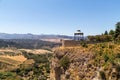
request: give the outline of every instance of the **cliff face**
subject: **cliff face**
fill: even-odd
[[[59,48],[54,50],[54,58],[50,61],[52,61],[51,66],[51,71],[50,76],[51,80],[118,80],[120,79],[119,75],[120,77],[120,68],[119,64],[120,56],[119,56],[118,60],[119,58],[118,62],[114,62],[116,59],[116,57],[112,58],[110,57],[112,56],[105,55],[107,56],[103,56],[106,54],[100,53],[99,53],[101,48],[97,48],[99,49],[97,51],[94,45],[93,47],[85,48],[81,47],[65,48]],[[103,51],[104,51],[106,50],[103,50],[107,48],[103,48],[102,52]],[[113,52],[111,51],[109,50],[109,52]],[[94,47],[94,51],[93,49]],[[113,60],[113,63],[112,61]]]

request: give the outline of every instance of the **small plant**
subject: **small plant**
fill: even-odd
[[[111,45],[110,43],[109,47],[110,49],[114,49],[114,45]]]
[[[81,41],[80,44],[82,47],[86,47],[87,49],[88,46],[86,41]]]
[[[120,53],[117,53],[116,56],[116,58],[120,58]]]
[[[104,71],[100,71],[99,73],[102,80],[106,80],[106,77]]]
[[[68,57],[67,56],[63,57],[60,61],[60,66],[64,68],[65,71],[68,67],[70,63],[70,61]]]
[[[106,63],[109,59],[109,58],[107,54],[105,54],[104,56],[104,60]]]

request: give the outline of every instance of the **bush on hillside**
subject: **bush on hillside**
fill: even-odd
[[[66,56],[64,56],[60,61],[60,66],[64,68],[65,71],[69,66],[70,62],[70,59]]]

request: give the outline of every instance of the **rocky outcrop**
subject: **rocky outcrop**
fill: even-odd
[[[120,74],[120,72],[116,71],[116,67],[113,67],[112,63],[111,66],[109,64],[109,68],[106,69],[105,66],[103,66],[105,63],[104,59],[103,61],[102,59],[97,62],[96,63],[96,59],[97,55],[94,52],[89,50],[89,51],[84,48],[79,47],[76,47],[72,48],[59,48],[54,50],[54,56],[52,60],[51,61],[51,68],[50,79],[53,80],[119,80],[118,74],[119,76]],[[65,59],[66,58],[68,59]],[[66,60],[63,60],[64,59]]]

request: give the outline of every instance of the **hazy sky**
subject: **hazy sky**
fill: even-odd
[[[82,29],[80,30],[86,34],[84,35],[89,35],[100,34],[106,30],[114,29],[115,27],[116,22],[120,21],[120,0],[0,0],[0,32],[9,33],[20,33],[24,34],[24,33],[43,34],[56,34],[73,35],[73,33],[78,29]]]

